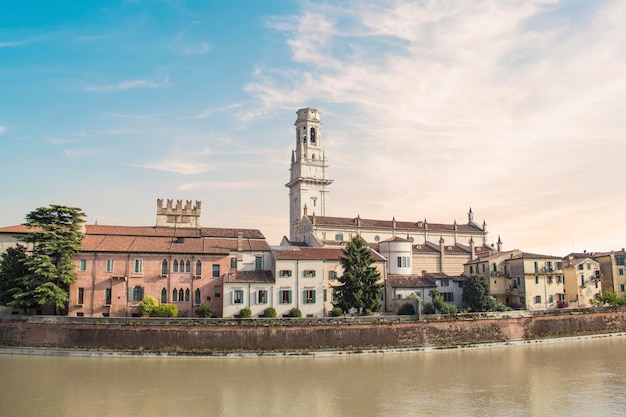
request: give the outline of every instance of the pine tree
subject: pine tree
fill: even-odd
[[[340,257],[340,262],[344,270],[343,275],[337,279],[341,285],[337,287],[338,306],[344,311],[348,311],[353,308],[365,313],[379,311],[382,305],[381,302],[383,287],[379,282],[380,278],[380,274],[377,269],[373,266],[374,262],[371,251],[364,239],[358,235],[349,242],[348,246],[343,252],[344,256]]]
[[[13,297],[28,290],[28,269],[25,265],[27,254],[26,248],[22,245],[18,245],[14,247],[9,247],[3,255],[0,264],[0,305],[4,305],[22,309],[25,311],[33,305],[22,305]]]
[[[14,300],[22,306],[47,305],[53,305],[55,309],[62,308],[69,302],[69,287],[77,278],[72,260],[72,256],[79,251],[83,235],[81,228],[85,216],[79,208],[54,205],[48,207],[41,207],[29,213],[24,224],[32,230],[24,237],[22,241],[32,244],[32,253],[23,263],[28,268],[29,274],[24,278],[26,288],[20,293],[13,295]]]

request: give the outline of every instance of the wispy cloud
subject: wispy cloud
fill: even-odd
[[[203,149],[199,149],[193,152],[180,149],[173,149],[162,159],[156,162],[136,163],[130,165],[135,167],[175,173],[183,175],[193,175],[203,173],[213,169],[213,165],[205,159],[214,153],[209,147]]]
[[[172,85],[168,76],[162,81],[155,81],[142,79],[130,80],[126,80],[111,84],[97,85],[89,86],[85,88],[86,92],[105,93],[129,90],[138,89],[153,89],[166,88]]]
[[[0,126],[0,134],[3,134],[7,129],[7,127],[5,126]]]
[[[236,103],[225,106],[208,108],[200,113],[193,116],[193,118],[198,119],[203,119],[208,117],[216,113],[225,112],[241,107],[241,103]]]
[[[44,35],[46,36],[39,36],[30,38],[11,41],[0,41],[0,48],[9,48],[23,46],[28,45],[48,39],[49,35]]]
[[[101,150],[94,148],[76,148],[74,149],[66,149],[64,150],[64,154],[67,158],[74,159],[78,159],[93,155],[99,152]]]
[[[210,51],[211,47],[210,46],[207,42],[200,42],[199,44],[195,45],[187,45],[183,47],[182,46],[181,52],[185,55],[201,55],[205,54]]]
[[[44,141],[53,145],[66,145],[75,142],[75,140],[70,139],[66,138],[52,137],[48,137],[44,138]]]
[[[176,188],[181,191],[187,191],[191,190],[196,191],[200,190],[223,189],[248,189],[271,188],[276,186],[272,183],[257,181],[242,181],[238,182],[218,181],[201,181],[197,182],[183,183]]]
[[[501,201],[516,201],[520,194],[532,195],[545,187],[556,190],[547,200],[564,206],[586,204],[560,182],[571,181],[580,184],[603,184],[607,192],[618,184],[617,158],[607,149],[626,151],[626,143],[620,142],[625,128],[622,112],[626,105],[626,61],[623,25],[617,23],[626,19],[626,4],[616,0],[587,4],[582,11],[561,12],[563,4],[556,0],[519,0],[496,2],[486,0],[429,2],[400,0],[380,3],[353,1],[316,5],[314,13],[306,4],[299,15],[270,18],[266,24],[285,35],[293,62],[281,67],[259,67],[254,74],[255,80],[244,88],[260,104],[242,114],[242,119],[261,117],[278,110],[312,106],[320,107],[327,120],[332,119],[333,130],[324,132],[336,176],[344,176],[341,196],[334,193],[338,206],[367,195],[376,196],[373,207],[406,211],[405,216],[414,216],[414,201],[425,207],[440,207],[443,200],[456,207],[479,199],[484,208],[500,203],[491,196],[496,190]],[[519,221],[547,223],[540,215],[542,205],[527,197],[518,211]],[[345,189],[355,181],[367,184],[368,189]],[[509,217],[497,213],[491,219],[514,221]]]

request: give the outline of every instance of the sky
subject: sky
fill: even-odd
[[[626,246],[625,195],[626,115],[626,2],[619,0],[476,0],[302,1],[298,0],[182,1],[25,1],[0,3],[0,227],[23,223],[25,215],[38,207],[56,204],[79,207],[87,214],[87,224],[154,226],[157,198],[202,201],[202,226],[261,229],[272,245],[288,234],[288,182],[291,151],[295,146],[296,109],[318,107],[324,124],[321,137],[329,163],[330,191],[326,215],[440,223],[465,223],[470,206],[478,223],[486,221],[490,244],[501,238],[504,248],[560,256],[573,252],[618,250]]]

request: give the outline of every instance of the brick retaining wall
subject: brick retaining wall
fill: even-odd
[[[7,347],[39,347],[67,349],[93,349],[134,351],[207,353],[246,352],[338,350],[355,350],[389,348],[441,348],[489,343],[626,332],[626,309],[598,309],[597,310],[544,312],[540,313],[520,312],[497,314],[470,314],[447,317],[433,316],[418,321],[395,316],[325,319],[173,319],[128,318],[124,319],[36,316],[0,317],[0,345]]]

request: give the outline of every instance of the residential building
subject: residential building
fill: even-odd
[[[528,253],[523,252],[506,259],[506,267],[508,272],[518,285],[518,289],[520,296],[520,307],[529,310],[541,310],[557,308],[559,302],[565,301],[565,293],[562,261],[560,257]]]
[[[497,302],[515,308],[520,308],[521,302],[521,298],[524,297],[525,283],[520,276],[512,276],[510,273],[510,267],[506,261],[522,253],[519,249],[497,253],[470,261],[464,265],[464,275],[468,277],[473,276],[479,276],[485,278],[489,286],[490,294],[495,297]]]
[[[565,301],[571,306],[582,307],[591,307],[593,302],[602,292],[602,279],[600,269],[600,264],[589,255],[585,256],[580,254],[571,254],[563,258],[564,287],[566,296]]]
[[[626,252],[623,247],[621,250],[602,253],[597,253],[593,254],[593,259],[599,263],[602,280],[602,284],[603,291],[614,291],[619,297],[626,297],[626,275],[625,271],[626,267],[625,263],[626,257]]]

